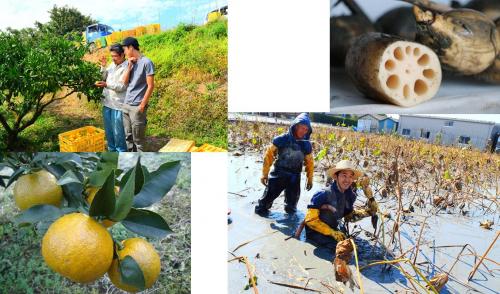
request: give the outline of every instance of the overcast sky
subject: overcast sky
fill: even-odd
[[[180,23],[189,23],[202,24],[205,20],[206,14],[210,11],[227,4],[229,0],[118,0],[110,0],[106,1],[100,0],[54,0],[50,1],[46,0],[27,1],[13,0],[1,0],[0,21],[0,31],[10,27],[17,29],[34,26],[34,22],[38,21],[45,24],[49,19],[48,11],[55,5],[59,7],[66,5],[77,8],[82,13],[90,16],[100,22],[112,26],[115,30],[124,29],[129,29],[141,25],[155,23],[160,23],[163,29],[171,28]]]
[[[451,118],[468,119],[472,120],[487,121],[491,122],[500,123],[500,114],[425,114],[425,116],[433,116]],[[388,115],[395,118],[399,118],[399,115],[395,114],[390,114]]]

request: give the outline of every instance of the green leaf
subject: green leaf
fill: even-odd
[[[63,211],[56,206],[48,205],[37,205],[30,208],[22,212],[20,215],[16,216],[14,220],[16,224],[34,223],[47,220],[53,220],[58,218],[63,215]]]
[[[150,175],[150,173],[146,166],[142,166],[142,171],[144,178],[144,182],[145,182],[149,181],[151,173]]]
[[[100,160],[97,165],[97,168],[100,170],[113,169],[117,169],[119,153],[117,152],[104,152],[100,154]]]
[[[65,164],[70,163],[75,166],[78,167],[82,167],[82,161],[79,155],[75,153],[59,153],[54,152],[50,153],[50,156],[54,157],[54,164]]]
[[[84,199],[82,198],[83,186],[81,183],[72,182],[65,185],[61,186],[63,190],[63,195],[68,202],[68,206],[76,208],[80,206],[84,203]],[[58,179],[66,173],[66,169],[59,165],[53,165],[41,164],[45,169],[51,173]]]
[[[120,194],[116,201],[115,209],[111,217],[112,220],[116,221],[120,221],[124,219],[129,213],[133,203],[136,177],[136,171],[141,169],[140,164],[138,169],[137,166],[132,169],[132,172],[126,183],[124,187],[120,189]]]
[[[6,187],[8,187],[20,177],[20,176],[28,169],[24,167],[20,167],[19,169],[15,170],[13,174],[11,175]]]
[[[119,262],[119,270],[121,278],[121,282],[128,285],[138,288],[140,290],[144,290],[145,286],[145,280],[144,275],[137,262],[132,257],[127,255],[126,257]]]
[[[135,182],[134,195],[139,193],[141,190],[145,182],[145,177],[143,171],[142,165],[140,163],[140,158],[139,156],[135,169]]]
[[[93,172],[89,174],[88,179],[89,177],[89,185],[95,187],[102,187],[110,174],[113,170],[107,169],[103,170],[93,171]]]
[[[165,220],[159,215],[151,211],[139,209],[132,208],[126,218],[121,222],[126,228],[135,233],[145,237],[156,238],[162,238],[173,232],[169,227]]]
[[[139,193],[142,188],[145,181],[144,174],[144,167],[140,163],[140,157],[139,157],[136,163],[136,164],[135,168],[128,170],[121,179],[120,182],[120,188],[122,189],[126,184],[133,170],[135,170],[135,182],[134,195]]]
[[[100,216],[110,218],[114,211],[115,207],[116,198],[115,193],[114,174],[112,171],[108,176],[102,188],[98,190],[92,202],[91,206],[89,210],[89,216]]]
[[[4,180],[5,180],[11,177],[4,175],[0,175],[0,186],[4,188],[6,188],[6,184]],[[1,170],[1,166],[0,168]]]
[[[176,182],[177,177],[179,170],[181,166],[180,161],[173,161],[162,164],[155,172],[151,173],[148,181],[144,185],[139,193],[135,197],[133,206],[137,208],[148,207],[162,199],[172,187]]]
[[[73,171],[69,170],[68,170],[58,179],[57,184],[61,186],[70,183],[80,183],[81,185],[81,181],[78,177]]]
[[[449,170],[447,170],[445,171],[443,176],[445,180],[450,180],[452,179],[452,175],[451,177]]]
[[[326,155],[328,151],[328,147],[323,148],[320,152],[319,151],[315,158],[316,161],[319,161],[323,159]]]

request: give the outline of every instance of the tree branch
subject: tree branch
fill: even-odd
[[[19,132],[21,132],[25,129],[31,125],[35,123],[36,119],[41,115],[45,108],[54,102],[58,100],[61,100],[67,97],[76,92],[77,91],[73,90],[61,97],[55,98],[56,93],[53,93],[51,98],[47,103],[38,105],[37,103],[37,108],[34,113],[32,118],[29,120],[19,128]]]
[[[8,134],[12,134],[12,130],[9,125],[7,121],[3,115],[1,113],[0,116],[0,122],[4,128],[7,132]]]

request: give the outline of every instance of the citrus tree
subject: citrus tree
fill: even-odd
[[[62,36],[75,32],[80,33],[85,31],[86,27],[93,24],[98,22],[90,17],[91,16],[83,15],[77,8],[67,6],[59,7],[58,8],[55,4],[48,12],[50,16],[49,22],[43,24],[35,21],[35,26],[41,30],[46,30]]]
[[[166,221],[159,214],[146,209],[162,199],[174,185],[181,165],[180,161],[165,162],[157,169],[151,171],[141,163],[139,157],[134,167],[127,170],[118,169],[118,153],[85,154],[59,153],[10,153],[0,160],[2,167],[10,167],[14,172],[9,176],[0,176],[0,185],[5,187],[14,184],[14,199],[22,192],[23,204],[22,211],[14,220],[20,226],[35,224],[44,235],[41,246],[42,255],[49,268],[75,282],[87,283],[98,279],[107,272],[115,286],[128,291],[138,291],[152,286],[158,277],[161,268],[159,255],[151,244],[142,238],[134,238],[121,241],[117,241],[106,228],[119,222],[128,230],[146,238],[163,238],[172,232]],[[60,200],[58,188],[62,190],[62,200]],[[52,176],[55,180],[47,180]],[[18,185],[24,186],[21,190]]]
[[[16,31],[12,30],[6,32],[0,31],[0,123],[5,130],[7,149],[12,150],[15,146],[19,133],[35,123],[37,119],[50,104],[76,93],[83,93],[91,100],[99,99],[99,90],[94,86],[94,82],[100,78],[99,71],[97,65],[84,61],[83,57],[87,51],[86,46],[70,41],[66,38],[50,33],[33,30],[26,30]]]

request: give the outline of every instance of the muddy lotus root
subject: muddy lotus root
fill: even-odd
[[[353,250],[354,250],[349,238],[345,240],[340,242],[339,241],[336,247],[336,254],[335,259],[333,263],[334,265],[336,281],[345,283],[348,281],[352,280],[352,273],[348,265],[349,262],[352,257]]]
[[[405,107],[410,107],[431,99],[436,95],[441,83],[442,74],[440,62],[436,54],[429,48],[421,44],[402,40],[397,37],[379,33],[367,33],[358,38],[348,52],[346,59],[346,69],[358,90],[368,97],[382,101]]]

